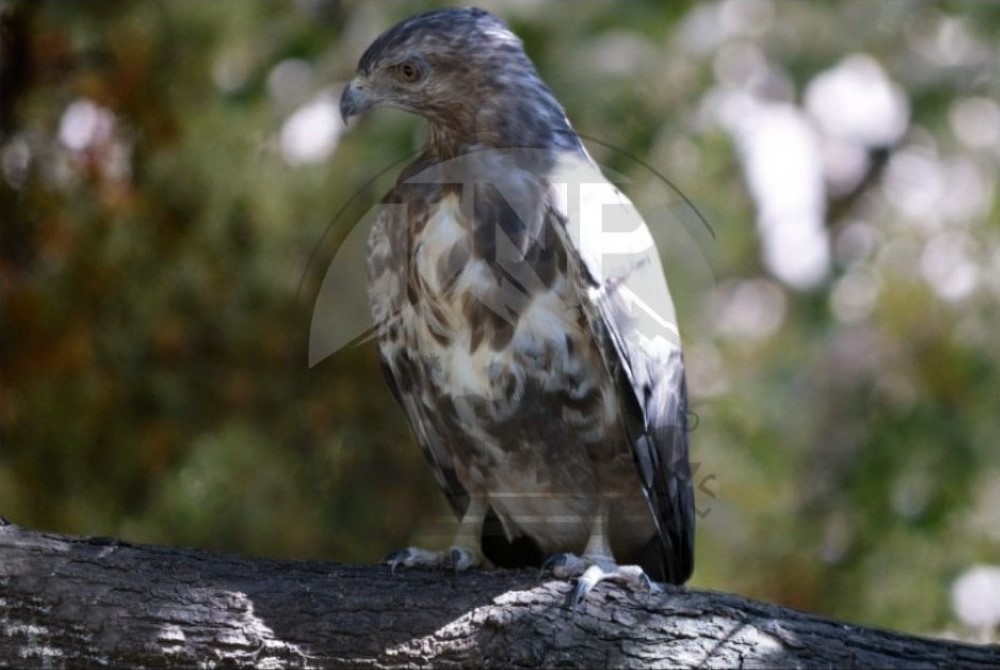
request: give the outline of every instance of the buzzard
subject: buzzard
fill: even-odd
[[[629,201],[604,178],[508,25],[488,12],[470,8],[435,10],[409,18],[380,35],[365,52],[339,103],[345,120],[378,105],[399,108],[422,116],[428,122],[425,145],[384,199],[369,238],[367,263],[371,311],[380,359],[389,383],[460,523],[453,548],[439,552],[410,547],[386,558],[391,567],[439,566],[462,570],[474,565],[539,566],[560,578],[577,578],[569,599],[575,604],[604,578],[652,589],[655,582],[684,583],[693,570],[694,507],[688,459],[685,377],[674,313],[658,255],[646,227]]]

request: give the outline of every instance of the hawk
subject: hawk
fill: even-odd
[[[652,589],[655,582],[684,583],[693,570],[694,507],[689,464],[684,366],[672,306],[659,258],[647,228],[627,198],[606,180],[583,146],[554,95],[542,81],[518,39],[501,19],[480,9],[439,9],[408,18],[379,36],[362,55],[355,75],[342,94],[340,106],[344,120],[377,106],[399,108],[425,117],[428,131],[421,153],[401,174],[382,204],[369,238],[367,264],[371,313],[383,371],[460,523],[453,547],[441,553],[413,547],[392,553],[386,560],[393,567],[539,566],[561,578],[577,578],[570,598],[574,605],[604,578]],[[628,232],[607,234],[605,212]]]

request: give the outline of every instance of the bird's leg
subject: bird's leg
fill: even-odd
[[[574,587],[567,597],[567,605],[572,608],[579,604],[590,590],[598,583],[606,580],[620,583],[651,592],[659,592],[663,589],[650,579],[639,565],[619,565],[615,562],[607,539],[608,505],[602,501],[595,516],[588,542],[581,556],[567,553],[550,556],[541,567],[542,572],[550,572],[556,577],[569,579],[576,578]]]
[[[383,563],[389,565],[391,574],[400,566],[405,567],[450,568],[456,573],[484,564],[486,560],[482,553],[480,545],[480,536],[487,507],[485,501],[479,498],[472,498],[468,508],[462,519],[451,547],[443,551],[435,551],[412,547],[392,552],[384,559]]]

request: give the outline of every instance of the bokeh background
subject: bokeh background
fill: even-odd
[[[1000,201],[997,190],[1000,155],[1000,2],[542,2],[480,2],[509,21],[600,163],[630,179],[625,189],[642,206],[664,207],[677,228],[659,237],[679,310],[698,425],[692,437],[701,511],[694,585],[735,592],[855,621],[922,633],[984,639],[1000,614]],[[0,134],[2,329],[0,512],[18,524],[39,529],[270,556],[368,562],[411,542],[444,544],[447,509],[379,372],[372,343],[347,348],[308,366],[314,300],[339,243],[390,185],[397,168],[420,145],[420,122],[398,111],[380,111],[345,130],[336,112],[337,95],[370,40],[399,19],[432,5],[305,0],[284,2],[1,1],[2,83]],[[679,197],[658,206],[665,184],[649,167],[683,191],[714,231],[714,238]],[[345,320],[366,297],[362,282],[344,282]]]

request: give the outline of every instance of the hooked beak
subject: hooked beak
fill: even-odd
[[[342,119],[345,124],[349,118],[363,112],[372,106],[373,101],[363,86],[359,83],[357,79],[353,79],[343,91],[340,100],[340,111]]]

